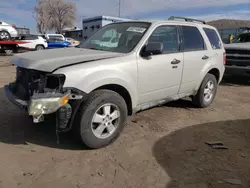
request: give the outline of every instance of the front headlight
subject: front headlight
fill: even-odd
[[[63,97],[45,98],[31,99],[28,111],[29,115],[36,116],[42,115],[45,114],[50,114],[55,112],[61,107],[67,103],[68,103],[70,97],[70,93],[68,93],[62,96]]]

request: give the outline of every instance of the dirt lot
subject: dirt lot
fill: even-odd
[[[62,134],[59,146],[56,142],[55,127],[51,124],[33,124],[28,117],[9,102],[6,98],[2,88],[5,83],[9,82],[14,78],[15,68],[7,65],[9,57],[0,57],[0,147],[0,187],[7,188],[17,187],[30,188],[53,188],[57,187],[64,188],[93,188],[97,187],[108,188],[154,188],[192,188],[196,187],[203,188],[232,188],[243,187],[250,188],[250,117],[249,113],[250,105],[250,83],[244,79],[235,81],[235,78],[230,78],[219,87],[217,98],[212,106],[206,109],[195,109],[187,99],[170,103],[164,106],[139,113],[135,116],[130,118],[126,127],[120,138],[110,146],[99,150],[86,150],[74,140],[71,134]],[[219,141],[229,148],[224,150],[213,149],[204,143],[208,141]]]

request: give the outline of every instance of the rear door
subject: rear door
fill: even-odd
[[[181,26],[182,34],[182,49],[184,53],[184,66],[182,79],[182,83],[179,94],[183,94],[187,93],[188,94],[193,93],[196,87],[197,82],[200,78],[200,75],[203,68],[209,60],[209,59],[211,55],[206,45],[203,37],[199,29],[195,26]]]
[[[218,31],[217,31],[214,29],[210,28],[206,28],[204,27],[203,29],[210,43],[212,49],[210,53],[211,53],[211,58],[213,58],[213,61],[220,62],[224,67],[224,61],[223,63],[225,49],[223,47],[223,43],[219,35]]]

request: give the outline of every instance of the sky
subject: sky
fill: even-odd
[[[219,19],[237,19],[248,20],[250,17],[250,0],[121,0],[121,17],[135,19],[168,19],[169,16],[184,16],[209,21]],[[36,23],[32,15],[37,0],[0,0],[0,20],[4,21],[10,24],[14,24],[19,27],[23,27],[24,26],[30,28],[31,32],[36,33]],[[119,0],[65,0],[76,4],[77,10],[77,15],[76,26],[81,27],[81,20],[86,17],[103,15],[110,16],[118,16]]]

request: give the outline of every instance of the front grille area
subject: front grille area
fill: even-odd
[[[243,50],[235,49],[236,50],[232,49],[226,49],[226,65],[244,66],[242,67],[250,66],[250,50],[245,50],[241,49]]]
[[[45,73],[39,71],[26,69],[24,68],[17,67],[16,72],[16,81],[10,85],[10,88],[15,95],[19,98],[26,101],[30,99],[34,92],[43,92],[42,89],[44,88],[45,80]]]

